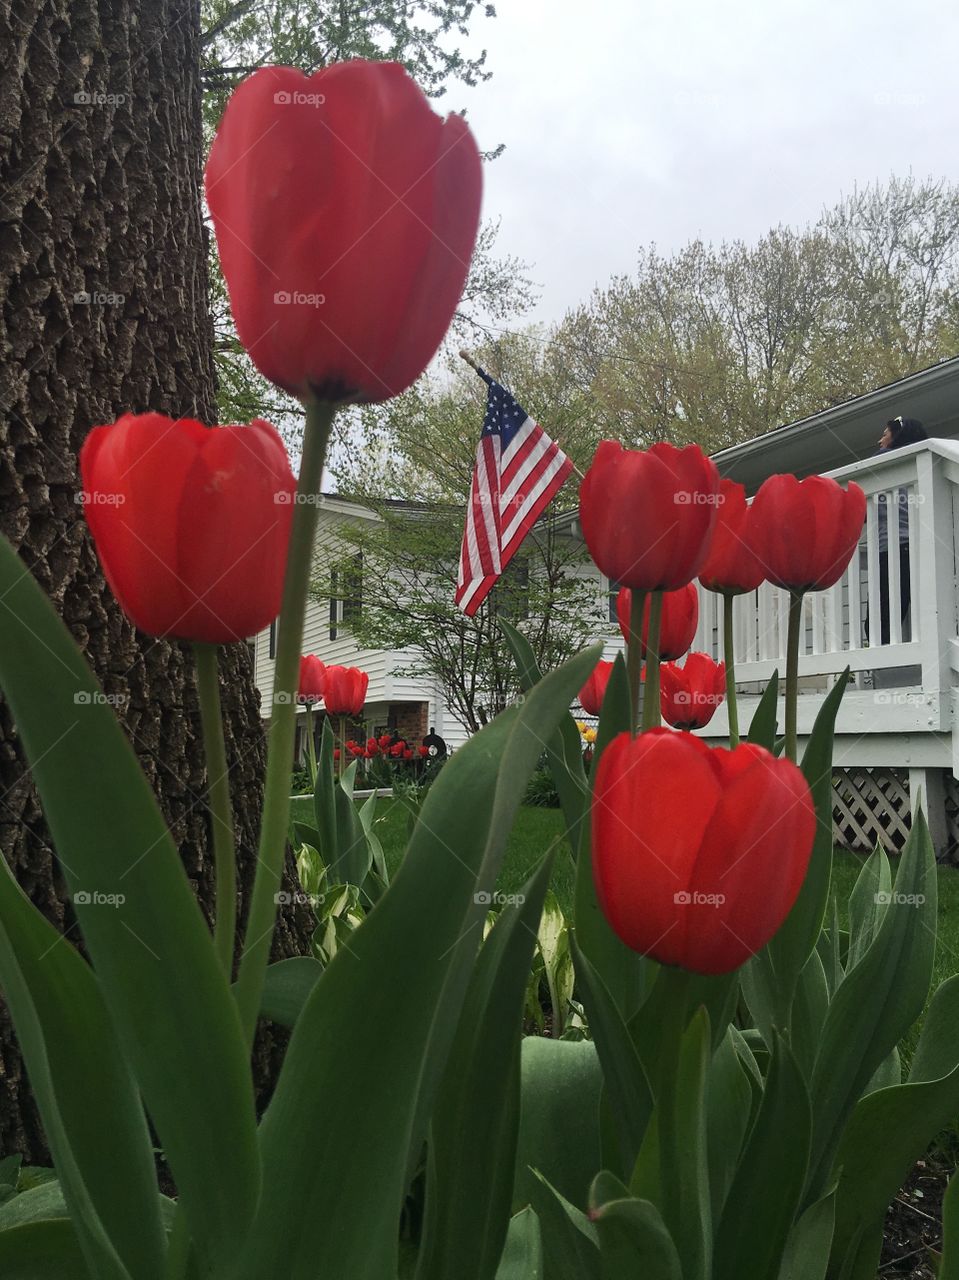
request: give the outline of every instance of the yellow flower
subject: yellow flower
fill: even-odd
[[[597,730],[594,728],[587,728],[583,734],[585,741],[589,744],[595,743],[597,736]]]
[[[587,724],[583,721],[577,721],[576,726],[581,735],[585,735],[587,731]]]

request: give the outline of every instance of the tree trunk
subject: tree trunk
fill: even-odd
[[[195,0],[14,0],[0,11],[0,526],[55,603],[111,696],[156,793],[208,918],[213,897],[213,874],[192,655],[186,647],[145,638],[123,617],[100,572],[78,498],[77,454],[87,430],[127,412],[157,411],[215,422],[215,380],[207,292],[206,241],[199,200],[202,154],[199,69],[199,7]],[[5,703],[0,706],[0,848],[28,895],[50,920],[75,939],[74,918]],[[242,913],[254,868],[265,750],[250,653],[245,643],[221,650],[222,695],[238,838]],[[6,1010],[0,1014],[0,1154],[20,1150],[29,1160],[45,1159],[45,1143]],[[306,951],[313,920],[308,909],[287,907],[278,929],[275,956]],[[268,1080],[279,1046],[261,1035],[256,1062],[262,1085]]]

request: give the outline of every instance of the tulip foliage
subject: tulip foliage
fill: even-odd
[[[934,992],[907,1075],[896,1047],[927,1005],[936,929],[936,863],[920,812],[894,877],[881,851],[864,864],[841,929],[832,895],[831,755],[845,678],[826,697],[800,760],[795,758],[795,651],[787,656],[786,739],[778,737],[778,678],[764,692],[745,741],[713,748],[691,735],[700,717],[679,709],[736,695],[727,669],[698,653],[660,675],[660,659],[689,645],[692,577],[732,595],[762,567],[795,596],[836,581],[854,548],[862,495],[780,476],[747,520],[741,505],[716,518],[724,492],[713,464],[696,449],[656,445],[644,454],[604,442],[580,492],[583,532],[599,566],[633,593],[623,619],[629,655],[601,665],[598,645],[542,676],[526,639],[503,623],[525,694],[451,757],[412,816],[407,850],[392,877],[373,828],[376,799],[355,803],[356,755],[411,759],[406,742],[344,738],[367,693],[367,675],[300,653],[319,483],[334,401],[376,398],[416,377],[448,323],[476,230],[475,147],[463,121],[439,121],[397,69],[354,64],[306,79],[290,71],[258,72],[228,109],[207,176],[213,210],[239,326],[267,375],[304,396],[308,426],[296,492],[276,434],[266,424],[212,429],[144,414],[94,431],[81,459],[91,529],[110,585],[141,628],[194,642],[208,770],[218,908],[212,935],[135,753],[66,627],[7,542],[0,539],[0,682],[36,782],[85,946],[75,950],[28,900],[11,873],[0,874],[0,974],[55,1163],[55,1179],[0,1205],[0,1276],[105,1280],[634,1280],[873,1280],[886,1206],[930,1138],[959,1108],[959,978]],[[216,644],[239,640],[279,612],[272,723],[256,880],[238,932],[230,805],[217,694]],[[288,791],[296,700],[327,707],[308,812],[293,815],[304,889],[318,910],[313,955],[268,964],[290,822]],[[496,880],[526,784],[545,752],[561,802],[568,849],[546,851],[521,892],[499,901]],[[258,1112],[249,1060],[259,1014],[291,1031],[271,1097]],[[522,1035],[522,1017],[538,946],[563,1038]],[[273,277],[308,297],[327,279],[340,333],[270,297]],[[572,857],[576,883],[571,921],[542,920],[554,859]],[[772,528],[782,505],[815,521],[816,539],[804,549]],[[339,268],[361,209],[374,219],[358,276]],[[959,1226],[951,1190],[940,1276],[959,1278]],[[599,714],[588,769],[570,706],[578,697]],[[378,173],[410,196],[403,212],[371,181]],[[175,1194],[161,1195],[155,1143]],[[748,524],[749,564],[734,551]],[[680,601],[675,619],[664,613],[664,591]],[[725,543],[709,561],[715,528]]]

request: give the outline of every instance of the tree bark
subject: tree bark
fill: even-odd
[[[208,919],[214,894],[205,782],[192,656],[186,647],[144,637],[125,619],[101,576],[78,498],[77,452],[88,430],[125,412],[156,411],[214,422],[216,411],[205,237],[200,200],[202,153],[199,66],[199,7],[195,0],[14,0],[0,9],[0,528],[54,601],[110,696],[156,793]],[[74,940],[74,919],[7,708],[0,703],[0,848],[30,899]],[[237,826],[241,913],[251,884],[262,792],[264,737],[248,647],[238,643],[222,650],[221,689]],[[29,1161],[46,1159],[45,1142],[6,1009],[0,1015],[0,1154],[20,1150]],[[273,954],[306,952],[313,920],[308,908],[284,907]],[[256,1056],[260,1083],[266,1088],[280,1045],[261,1035]]]

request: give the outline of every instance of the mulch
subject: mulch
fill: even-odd
[[[936,1161],[929,1155],[918,1163],[900,1193],[892,1203],[886,1217],[883,1246],[877,1280],[935,1280],[936,1273],[931,1258],[940,1248],[942,1236],[942,1201],[952,1168]]]

